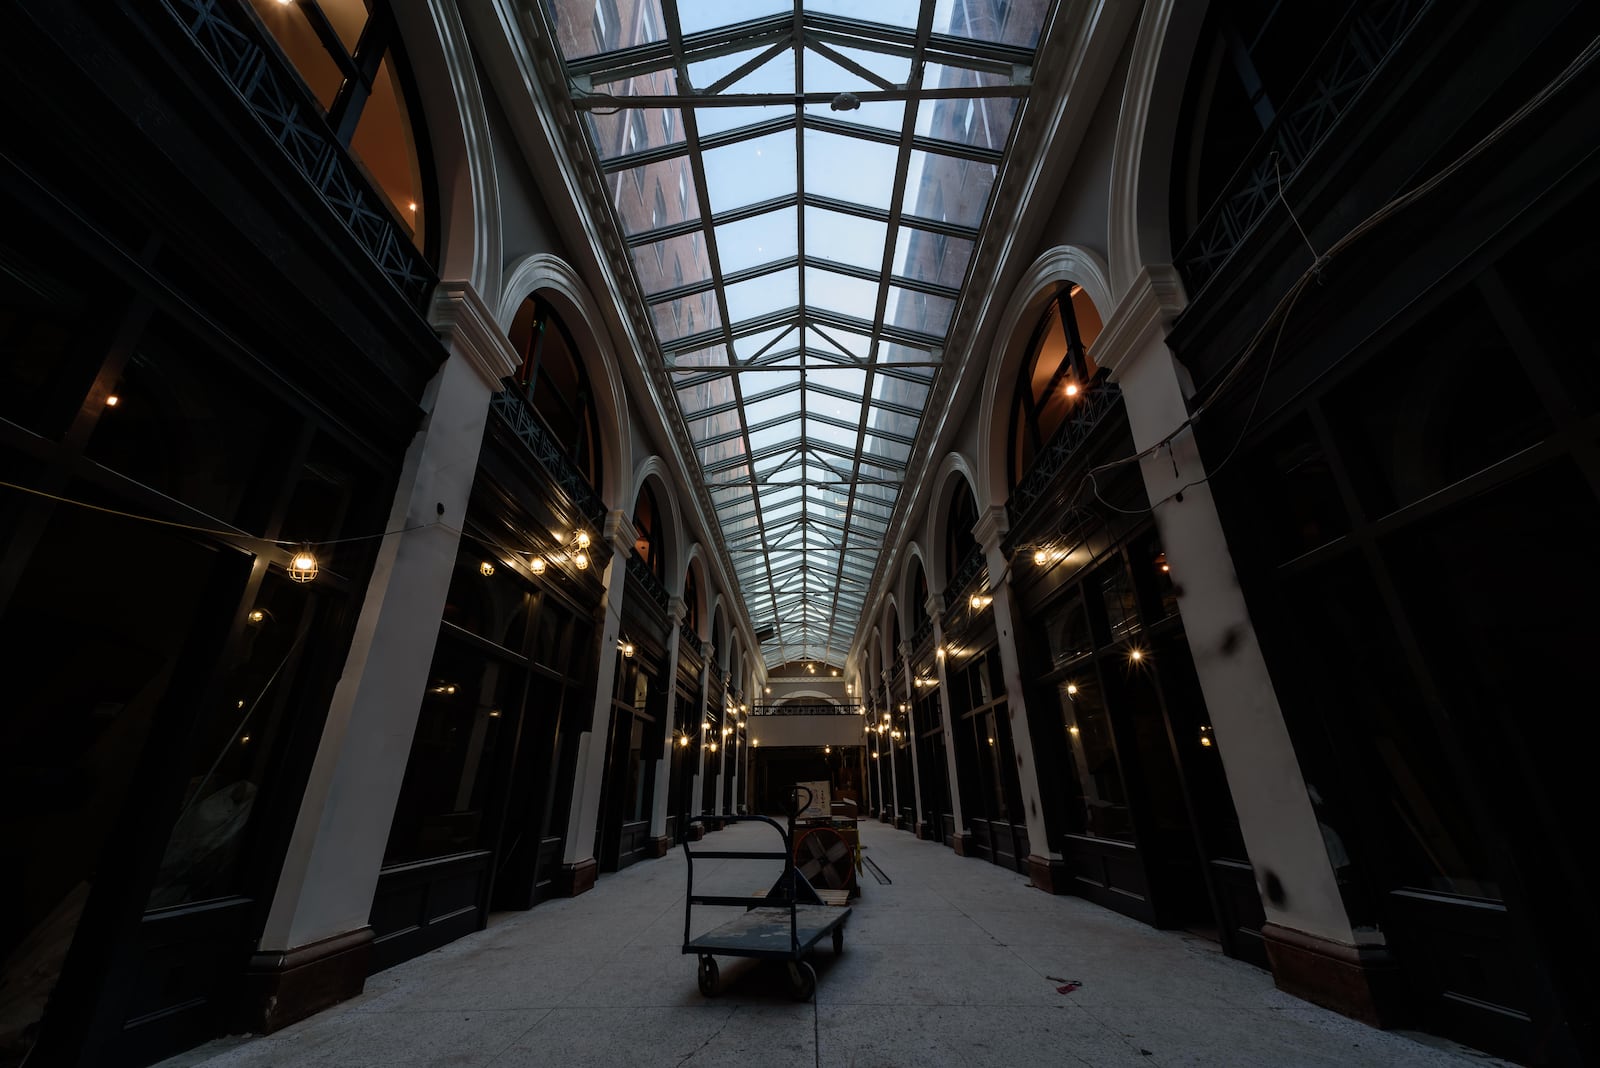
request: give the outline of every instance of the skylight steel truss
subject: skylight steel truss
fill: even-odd
[[[841,665],[849,649],[961,294],[1016,115],[1027,92],[1047,0],[926,0],[914,12],[904,2],[865,7],[882,22],[805,10],[803,2],[732,25],[708,25],[722,7],[704,1],[681,11],[677,0],[646,0],[620,8],[614,0],[538,0],[561,44],[572,104],[589,131],[594,169],[612,198],[613,221],[633,260],[664,363],[752,623],[776,629],[761,651],[770,664],[810,658]],[[697,22],[683,34],[684,10]]]

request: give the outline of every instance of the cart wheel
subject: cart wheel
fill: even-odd
[[[714,997],[719,994],[719,969],[714,957],[707,955],[699,957],[698,976],[699,989],[703,996]]]
[[[804,1002],[811,999],[816,989],[816,978],[815,971],[807,961],[791,962],[787,965],[791,994],[795,1000]]]
[[[832,935],[832,939],[833,951],[835,955],[842,954],[844,947],[844,931],[842,926],[834,928]]]

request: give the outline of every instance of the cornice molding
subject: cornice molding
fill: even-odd
[[[515,373],[520,361],[491,311],[475,287],[467,280],[441,280],[435,289],[429,309],[429,323],[453,355],[459,355],[475,370],[493,393],[502,389],[502,379]]]

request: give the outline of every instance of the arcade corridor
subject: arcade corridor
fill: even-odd
[[[875,824],[863,825],[865,849],[893,883],[882,885],[869,876],[849,921],[842,958],[819,948],[815,1001],[794,1003],[778,973],[749,961],[724,960],[722,996],[705,1000],[695,987],[693,958],[682,954],[684,867],[681,851],[604,880],[590,894],[492,920],[488,929],[372,977],[362,996],[267,1038],[225,1037],[164,1063],[165,1068],[265,1068],[270,1065],[336,1066],[739,1065],[779,1068],[808,1065],[1034,1065],[1435,1066],[1504,1064],[1437,1038],[1373,1029],[1275,990],[1270,974],[1222,955],[1211,941],[1181,932],[1155,930],[1074,897],[1045,895],[1020,876]],[[760,847],[770,834],[758,826],[736,825],[714,837],[718,850]]]

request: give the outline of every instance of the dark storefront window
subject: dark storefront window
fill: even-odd
[[[1098,371],[1088,352],[1102,329],[1100,313],[1081,286],[1073,284],[1060,290],[1048,305],[1031,339],[1028,355],[1019,374],[1010,417],[1008,468],[1009,487],[1014,488],[1027,473],[1036,457],[1067,421]]]
[[[1068,811],[1073,821],[1069,824],[1076,833],[1133,842],[1133,829],[1110,721],[1097,676],[1091,664],[1088,671],[1064,679],[1057,685],[1068,744],[1076,773],[1075,791]]]

